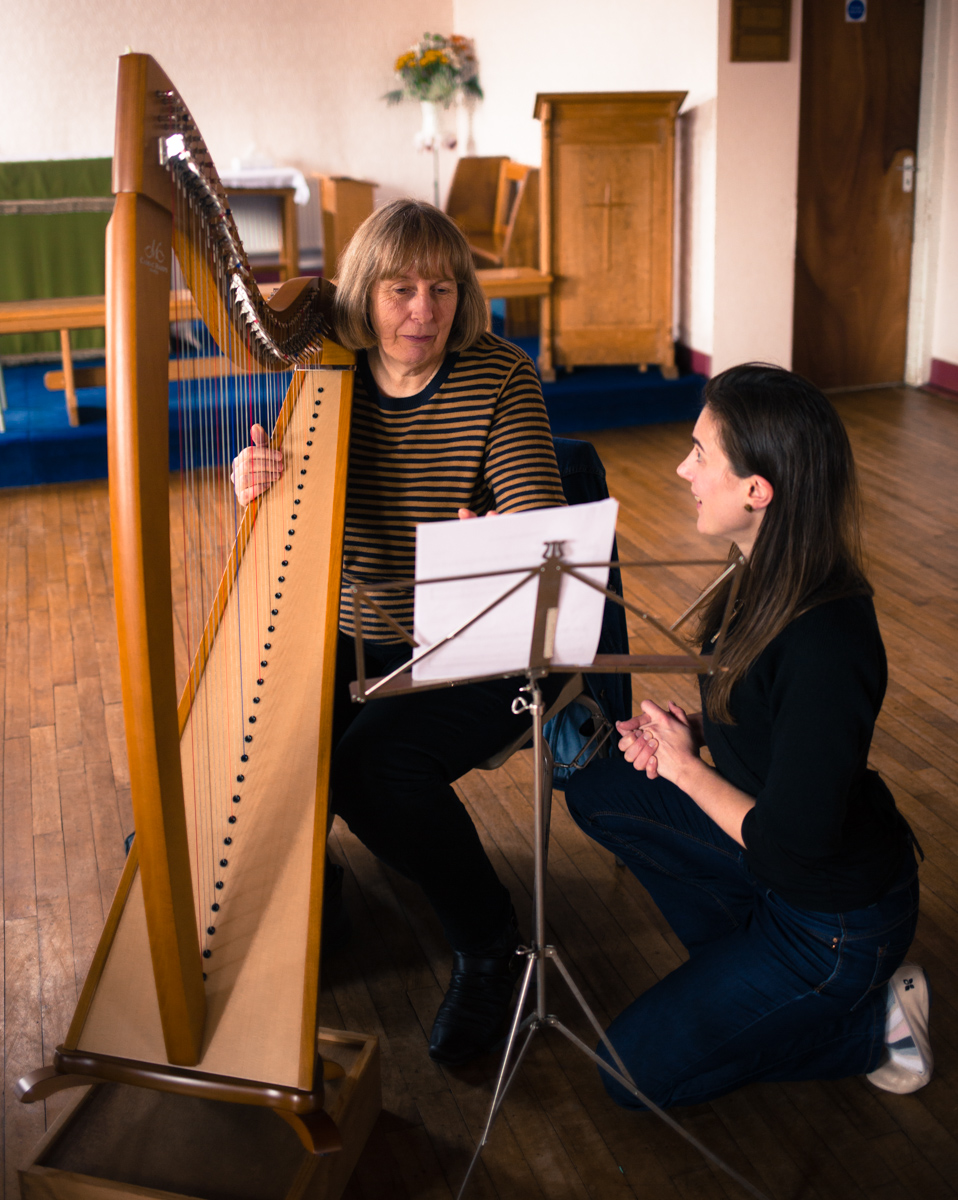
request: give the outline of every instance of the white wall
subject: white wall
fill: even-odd
[[[432,170],[429,156],[415,153],[411,142],[420,120],[416,105],[388,108],[379,97],[393,85],[392,62],[426,30],[452,27],[452,0],[417,0],[415,7],[379,0],[162,0],[2,0],[3,69],[0,73],[0,161],[105,156],[113,150],[116,60],[126,47],[152,54],[172,79],[194,116],[218,165],[243,156],[251,145],[278,163],[374,180],[385,185],[379,199],[407,193],[430,196]]]
[[[680,121],[681,186],[683,190],[678,228],[676,333],[687,346],[706,354],[712,351],[712,325],[715,140],[717,2],[708,0],[589,0],[453,0],[455,31],[475,38],[486,97],[472,118],[473,154],[506,154],[518,161],[538,165],[541,161],[541,126],[532,116],[536,93],[555,91],[689,91]]]
[[[711,98],[680,113],[678,121],[677,221],[676,306],[677,340],[690,349],[711,357],[713,350],[714,311],[716,191],[716,98]]]
[[[733,63],[729,61],[731,0],[719,0],[714,340],[712,366],[714,374],[741,361],[760,360],[791,366],[796,223],[800,81],[801,1],[792,4],[791,57],[788,63]]]
[[[949,22],[946,91],[946,116],[944,126],[942,176],[941,188],[936,200],[940,206],[939,237],[937,251],[937,273],[930,357],[958,365],[958,7],[952,3]]]

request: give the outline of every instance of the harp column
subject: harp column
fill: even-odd
[[[143,337],[143,329],[168,330],[172,227],[171,213],[144,195],[117,189],[116,205],[107,232],[107,343],[108,439],[112,538],[123,705],[141,876],[165,1047],[170,1063],[187,1066],[199,1061],[206,1007],[191,878],[181,771],[173,649],[169,506],[168,337]]]

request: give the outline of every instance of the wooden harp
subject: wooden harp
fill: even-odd
[[[149,56],[129,53],[120,59],[114,181],[116,204],[107,235],[107,288],[110,501],[121,675],[136,837],[67,1037],[50,1066],[20,1081],[21,1100],[38,1100],[63,1087],[104,1079],[275,1108],[314,1153],[337,1149],[338,1133],[323,1109],[323,1064],[317,1053],[317,1011],[327,799],[353,356],[323,337],[332,286],[316,279],[292,280],[267,301],[254,281],[216,172],[189,112],[167,77]],[[229,464],[254,419],[266,425],[287,463],[284,477],[243,512],[230,495]],[[173,256],[190,293],[181,297],[181,335],[193,344],[178,373],[180,474],[170,475],[170,305]],[[216,535],[199,546],[171,528],[170,511],[183,529]]]

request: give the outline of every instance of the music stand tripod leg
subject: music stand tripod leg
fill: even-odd
[[[544,703],[537,676],[530,672],[529,683],[523,690],[530,693],[531,699],[518,698],[513,705],[514,711],[530,711],[533,717],[534,782],[534,942],[529,950],[522,986],[484,1129],[457,1195],[457,1200],[461,1200],[488,1138],[495,1119],[536,1032],[547,1027],[555,1029],[664,1121],[757,1200],[767,1200],[766,1196],[686,1130],[666,1112],[640,1092],[597,1017],[555,948],[545,943],[545,871],[552,792],[551,776],[547,774],[548,755],[543,732]],[[614,1067],[604,1060],[556,1017],[547,1012],[545,974],[547,958],[553,961],[579,1006],[613,1059]],[[520,1023],[534,968],[537,981],[536,1012]],[[516,1040],[523,1027],[528,1031],[514,1063],[509,1063]]]

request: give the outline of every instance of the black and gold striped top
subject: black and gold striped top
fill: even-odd
[[[392,398],[379,393],[363,353],[358,356],[351,434],[345,529],[344,574],[340,626],[344,633],[353,633],[352,584],[413,578],[416,523],[455,519],[461,506],[482,514],[494,508],[504,513],[565,504],[539,381],[529,357],[513,345],[487,332],[470,348],[450,355],[424,390],[410,397]],[[412,629],[412,587],[399,591],[372,591],[377,602],[407,629]],[[363,613],[363,636],[378,642],[397,642],[400,638],[374,612]]]

